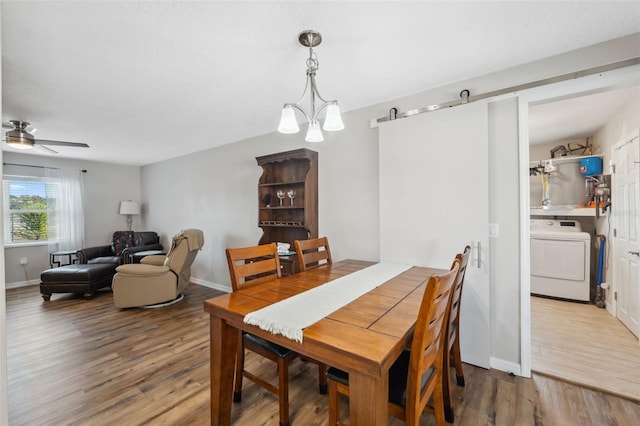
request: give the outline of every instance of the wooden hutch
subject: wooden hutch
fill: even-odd
[[[304,148],[295,150],[256,157],[258,165],[264,169],[258,183],[259,211],[259,226],[264,232],[258,244],[264,244],[274,242],[285,242],[290,244],[290,250],[294,252],[294,241],[318,237],[318,156],[317,152]],[[296,273],[298,268],[294,254],[290,256],[280,255],[284,273]]]

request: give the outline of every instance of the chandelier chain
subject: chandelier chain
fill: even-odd
[[[316,53],[314,52],[312,48],[309,48],[309,57],[306,62],[307,68],[307,74],[314,73],[319,69],[319,61],[318,61]]]

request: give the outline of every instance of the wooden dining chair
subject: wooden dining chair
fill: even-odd
[[[289,425],[288,372],[288,367],[291,361],[298,357],[298,353],[254,335],[240,331],[239,342],[236,359],[233,402],[241,401],[242,382],[243,376],[276,395],[279,401],[280,426]],[[276,243],[257,246],[231,249],[227,249],[226,253],[233,292],[237,291],[247,286],[281,278],[281,270]],[[245,348],[276,363],[278,370],[278,387],[244,369]],[[319,369],[320,393],[325,394],[327,390],[326,367],[323,363]]]
[[[443,379],[445,415],[447,421],[453,423],[454,419],[452,389],[450,384],[451,368],[454,367],[456,372],[456,381],[459,386],[465,386],[461,357],[459,336],[460,314],[460,309],[463,285],[469,259],[471,252],[471,247],[467,245],[462,253],[457,254],[452,267],[453,268],[458,260],[459,267],[455,281],[452,297],[451,306],[448,322],[448,329],[446,339],[446,347],[443,356],[444,356]]]
[[[328,239],[325,237],[305,240],[298,240],[294,241],[299,267],[301,272],[326,264],[332,264],[332,258]]]
[[[428,411],[435,415],[436,425],[440,426],[445,424],[442,376],[447,322],[459,261],[455,259],[453,268],[448,272],[441,275],[434,275],[429,279],[422,299],[410,348],[404,350],[389,370],[389,414],[402,420],[408,425],[418,425],[421,412]],[[327,373],[329,388],[329,425],[340,425],[339,394],[349,396],[348,373],[331,366]],[[433,398],[433,407],[428,407],[427,402]]]

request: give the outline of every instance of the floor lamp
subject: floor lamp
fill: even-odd
[[[132,222],[133,220],[132,215],[140,215],[140,206],[139,202],[135,201],[127,200],[129,201],[121,201],[120,204],[119,214],[123,215],[127,215],[127,219],[128,229],[130,232],[132,229]]]

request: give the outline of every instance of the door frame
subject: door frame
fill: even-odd
[[[529,227],[530,215],[530,190],[528,168],[529,170],[529,109],[530,105],[542,104],[566,99],[638,85],[638,76],[640,72],[640,66],[636,65],[603,73],[552,84],[531,89],[518,93],[519,161],[520,217],[520,352],[520,376],[531,377],[531,316],[530,293],[530,231]]]

